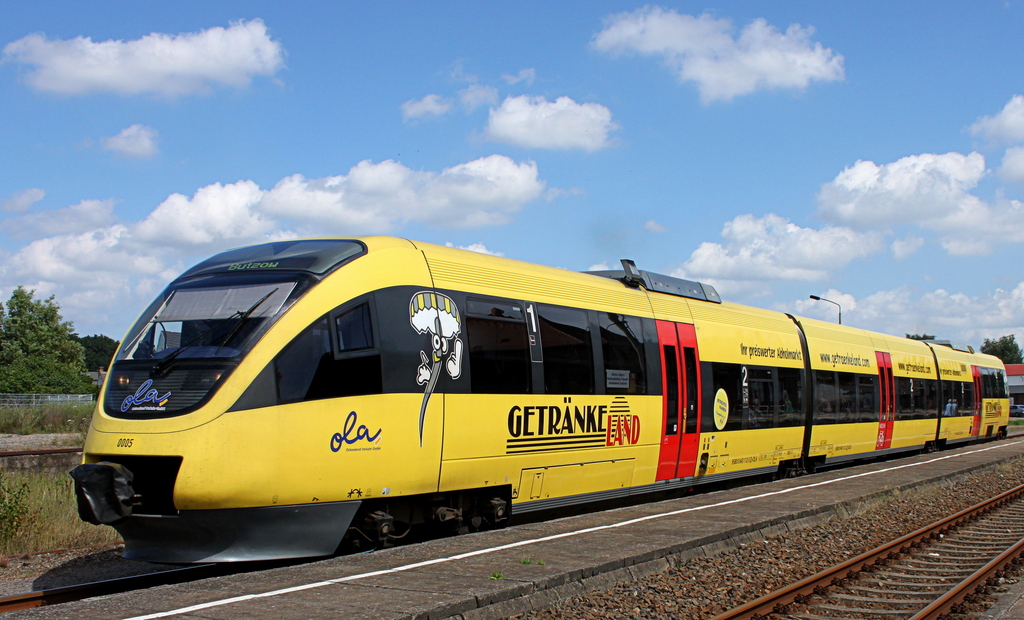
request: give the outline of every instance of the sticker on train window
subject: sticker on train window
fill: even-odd
[[[715,425],[718,430],[723,430],[728,419],[729,413],[729,401],[728,396],[724,389],[719,389],[716,394],[714,404],[714,421]]]
[[[626,370],[618,370],[606,369],[606,388],[623,389],[628,389],[630,386],[630,371]]]

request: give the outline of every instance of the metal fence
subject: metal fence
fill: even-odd
[[[37,407],[45,405],[60,404],[81,404],[92,403],[94,399],[93,394],[0,394],[0,407]]]

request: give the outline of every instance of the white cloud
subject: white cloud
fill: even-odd
[[[445,114],[451,110],[452,106],[450,101],[436,94],[429,94],[421,99],[407,101],[401,105],[404,121],[430,116],[439,116]]]
[[[78,204],[66,208],[46,211],[39,211],[0,222],[0,230],[15,237],[36,237],[44,235],[55,235],[76,234],[110,225],[114,221],[113,210],[114,200],[84,200]]]
[[[969,127],[972,134],[984,137],[996,143],[1011,143],[1024,141],[1024,96],[1014,95],[999,113],[994,116],[986,116],[981,118]]]
[[[209,246],[218,244],[223,241],[242,242],[259,240],[274,228],[274,222],[256,211],[256,207],[263,196],[263,191],[253,181],[241,181],[227,185],[217,183],[198,189],[191,199],[179,193],[171,194],[131,231],[135,239],[167,246]]]
[[[569,97],[560,97],[554,102],[549,102],[543,97],[523,96],[506,98],[499,108],[491,108],[486,133],[490,139],[528,148],[597,150],[610,145],[608,134],[619,127],[612,120],[612,115],[608,107],[595,103],[577,103]]]
[[[464,61],[460,59],[454,62],[450,71],[449,72],[449,78],[455,82],[459,82],[474,83],[478,81],[478,77],[475,75],[466,73],[464,69]]]
[[[672,275],[709,282],[728,291],[766,290],[769,282],[786,280],[813,281],[825,279],[832,270],[841,268],[853,260],[877,252],[881,246],[881,236],[874,233],[860,233],[849,228],[828,226],[819,230],[801,227],[778,215],[770,214],[758,219],[749,214],[739,216],[726,223],[721,234],[726,240],[725,244],[703,242]]]
[[[525,204],[541,196],[546,184],[537,178],[537,166],[532,162],[516,163],[505,156],[492,155],[445,169],[439,173],[412,170],[390,159],[376,164],[367,160],[356,165],[345,175],[312,180],[297,175],[281,180],[263,199],[259,208],[266,214],[310,223],[323,222],[343,229],[367,232],[385,232],[406,221],[416,221],[436,225],[471,227],[504,223]]]
[[[843,323],[900,336],[909,333],[932,333],[939,339],[949,339],[972,344],[977,350],[984,339],[1015,333],[1019,340],[1024,339],[1024,281],[1011,290],[996,289],[992,294],[974,297],[941,289],[916,295],[908,286],[876,293],[859,299],[832,289],[821,295],[843,304]],[[834,307],[809,300],[797,300],[785,309],[807,316],[829,320],[835,320]]]
[[[648,220],[644,225],[645,230],[652,232],[662,232],[667,231],[665,227],[654,220]]]
[[[13,195],[10,199],[4,200],[0,205],[0,210],[17,213],[26,211],[35,203],[41,200],[45,197],[45,191],[38,188],[29,188]]]
[[[733,37],[733,23],[726,19],[717,19],[707,14],[696,17],[657,7],[648,6],[629,13],[620,13],[606,18],[604,29],[595,36],[591,44],[594,49],[615,54],[634,52],[646,55],[660,56],[682,81],[696,82],[703,103],[732,99],[758,90],[778,88],[804,89],[813,81],[832,81],[844,79],[843,56],[810,40],[814,28],[791,24],[783,34],[763,19],[756,19],[742,29],[737,39]]]
[[[229,184],[216,183],[197,189],[191,197],[172,193],[140,221],[113,223],[112,201],[86,201],[65,209],[10,218],[3,226],[50,235],[4,255],[0,263],[0,290],[22,285],[58,295],[63,305],[99,322],[106,315],[121,329],[158,289],[192,263],[215,252],[251,243],[303,236],[350,235],[383,232],[413,221],[435,226],[466,227],[503,224],[526,204],[545,195],[546,182],[538,178],[537,165],[530,161],[516,162],[502,155],[492,155],[437,171],[415,171],[395,162],[360,162],[345,174],[310,180],[298,174],[284,178],[271,189],[262,189],[254,181],[244,180]],[[465,249],[499,255],[476,242]]]
[[[139,124],[133,124],[112,137],[101,137],[100,141],[103,149],[113,151],[125,157],[140,158],[150,158],[160,152],[157,143],[158,132],[153,128]]]
[[[818,196],[818,212],[824,219],[860,228],[887,229],[894,225],[910,224],[942,234],[939,242],[949,253],[957,255],[989,253],[996,242],[1024,243],[1024,205],[1016,200],[999,199],[990,205],[970,192],[986,174],[984,157],[977,152],[966,155],[958,153],[914,155],[881,166],[869,161],[859,161],[839,174],[834,180],[824,185]]]
[[[891,252],[893,256],[896,260],[902,260],[916,253],[924,245],[925,239],[910,235],[902,239],[897,239],[892,242],[890,246]]]
[[[228,28],[216,27],[193,33],[171,34],[153,33],[136,40],[110,40],[97,43],[86,37],[64,40],[50,40],[41,34],[32,34],[8,44],[3,50],[3,60],[33,66],[25,78],[37,90],[65,95],[75,95],[104,92],[126,95],[151,94],[170,97],[208,92],[212,86],[242,87],[248,85],[254,76],[272,76],[284,66],[282,45],[271,39],[262,19],[234,22]]]
[[[1011,147],[1006,150],[998,174],[1003,180],[1010,182],[1024,183],[1024,147]]]
[[[595,264],[591,265],[586,271],[607,271],[611,269],[606,263],[602,262]]]
[[[456,246],[451,242],[445,242],[447,247],[460,249],[498,257],[505,256],[501,252],[489,250],[483,243],[474,243],[467,246]]]
[[[498,97],[498,92],[496,88],[490,86],[474,84],[459,92],[459,99],[468,113],[483,105],[493,105],[497,103]]]
[[[507,74],[503,74],[502,78],[507,84],[512,85],[520,82],[524,82],[528,85],[532,85],[536,77],[536,70],[533,68],[524,68],[515,75]]]

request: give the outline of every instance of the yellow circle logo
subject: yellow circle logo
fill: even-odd
[[[714,404],[714,420],[716,428],[720,431],[724,429],[729,415],[729,402],[728,397],[724,389],[719,389],[716,394]]]

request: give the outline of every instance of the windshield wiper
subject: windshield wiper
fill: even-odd
[[[234,335],[240,327],[243,321],[249,317],[257,308],[276,292],[279,290],[279,287],[274,289],[258,300],[245,311],[237,311],[230,316],[220,321],[208,329],[191,339],[186,343],[181,345],[173,352],[155,365],[152,370],[153,374],[160,375],[164,374],[176,358],[183,353],[186,348],[190,346],[229,321],[237,318],[239,322],[228,332],[227,337],[221,342],[226,342],[230,337]],[[222,343],[217,349],[214,356],[219,352],[223,345]]]
[[[234,336],[241,327],[244,321],[264,302],[275,293],[279,290],[279,288],[275,288],[253,304],[249,309],[239,315],[238,323],[231,329],[218,347],[213,356],[215,358],[225,344]]]

